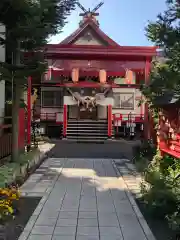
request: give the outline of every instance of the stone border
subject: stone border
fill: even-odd
[[[34,227],[35,223],[37,220],[38,216],[42,210],[44,205],[46,202],[50,193],[49,193],[45,195],[41,198],[41,199],[39,203],[35,209],[33,213],[29,219],[23,231],[20,235],[18,239],[19,240],[27,240],[30,234],[33,227]],[[30,199],[30,196],[29,197]]]
[[[133,195],[129,189],[127,185],[125,180],[123,178],[122,173],[121,175],[120,171],[116,165],[113,159],[112,158],[112,163],[116,173],[119,178],[120,176],[123,180],[124,189],[132,207],[141,226],[146,236],[147,240],[156,240],[156,239],[153,234],[145,219],[140,210],[133,196]]]
[[[36,207],[33,213],[29,219],[25,227],[19,237],[18,240],[27,240],[34,225],[38,217],[38,216],[42,210],[44,205],[46,202],[58,178],[58,176],[57,176],[53,184],[47,192],[41,196],[41,199],[39,203]],[[27,168],[26,169],[26,171],[25,175],[29,169],[36,168],[40,165],[41,165],[44,160],[46,160],[47,156],[47,154],[51,149],[53,147],[49,147],[47,151],[41,152],[35,156],[32,162],[29,166],[31,168]],[[29,196],[29,194],[25,192],[20,195],[23,197],[27,197],[29,198],[34,197],[38,197],[37,195],[33,196],[30,194]],[[24,170],[26,165],[26,167],[27,167],[27,164],[24,166]]]
[[[35,154],[34,158],[30,160],[26,163],[18,168],[18,169],[14,171],[12,181],[6,184],[10,185],[13,184],[14,181],[16,181],[17,177],[21,176],[22,177],[26,178],[26,177],[28,173],[28,171],[32,171],[32,170],[40,165],[45,158],[46,160],[47,155],[45,154],[49,151],[45,152],[46,153],[42,152],[39,152],[35,153]]]

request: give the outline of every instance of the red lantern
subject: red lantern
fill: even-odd
[[[130,70],[128,70],[126,71],[125,82],[127,84],[132,84],[134,79],[134,72]]]
[[[99,71],[99,75],[100,83],[105,84],[107,79],[107,72],[106,71],[102,69],[102,70]]]
[[[47,81],[51,80],[52,76],[52,67],[49,67],[48,70],[44,75],[45,80]]]
[[[79,80],[79,69],[78,68],[74,68],[73,70],[72,68],[72,79],[73,83],[77,83]]]

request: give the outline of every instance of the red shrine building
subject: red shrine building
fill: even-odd
[[[48,63],[48,71],[42,79],[41,84],[40,115],[42,131],[46,134],[56,134],[56,137],[86,142],[87,141],[100,142],[113,137],[118,134],[134,136],[143,131],[145,137],[149,139],[149,121],[148,106],[144,104],[139,105],[139,102],[143,97],[140,90],[140,84],[148,84],[152,59],[156,56],[157,47],[138,47],[122,46],[117,43],[102,31],[96,17],[98,14],[94,11],[86,11],[82,8],[84,12],[78,29],[65,39],[58,44],[49,44],[46,46],[45,57]]]

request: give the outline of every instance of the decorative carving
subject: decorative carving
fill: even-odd
[[[77,101],[77,105],[79,106],[81,110],[87,110],[92,111],[93,108],[96,107],[98,102],[104,100],[105,98],[105,94],[106,96],[107,91],[109,91],[109,89],[105,89],[104,93],[98,93],[94,96],[83,96],[78,92],[72,92],[68,87],[67,89],[72,96],[74,98],[72,99]]]

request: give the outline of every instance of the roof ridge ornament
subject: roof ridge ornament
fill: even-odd
[[[90,19],[94,21],[98,26],[99,24],[96,18],[98,15],[99,17],[99,13],[95,12],[105,3],[102,1],[100,3],[95,6],[97,7],[94,7],[91,11],[90,7],[88,10],[83,7],[79,2],[77,2],[77,6],[84,12],[82,13],[81,13],[78,15],[83,17],[83,21],[80,22],[80,25],[86,21],[86,20]]]

